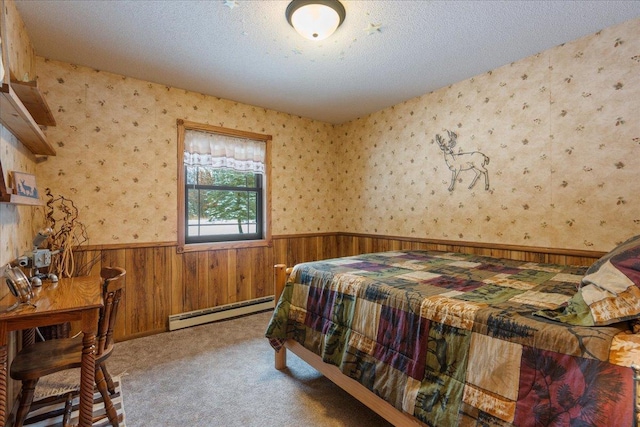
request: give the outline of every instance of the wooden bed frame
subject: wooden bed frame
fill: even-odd
[[[289,339],[285,343],[283,348],[275,353],[275,368],[281,370],[286,368],[286,351],[290,351],[299,357],[345,391],[386,420],[395,426],[427,426],[411,415],[397,409],[389,403],[372,392],[364,386],[353,379],[343,374],[336,366],[323,362],[320,356],[307,349],[293,339]],[[274,268],[274,280],[275,304],[277,305],[292,269],[283,264],[276,264]],[[640,365],[633,365],[636,388],[636,421],[635,426],[640,427]]]

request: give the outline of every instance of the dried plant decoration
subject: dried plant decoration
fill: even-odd
[[[47,201],[45,211],[45,226],[50,228],[54,231],[48,241],[49,248],[55,252],[50,268],[50,272],[62,277],[84,276],[89,274],[92,268],[99,260],[98,255],[79,263],[78,260],[83,258],[74,256],[74,251],[89,241],[85,225],[78,220],[78,209],[72,200],[62,195],[54,196],[49,188],[46,188]]]

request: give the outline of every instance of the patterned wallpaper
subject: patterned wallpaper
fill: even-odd
[[[335,231],[336,222],[326,208],[335,198],[333,174],[325,172],[333,170],[335,147],[331,137],[333,130],[331,125],[209,96],[77,66],[38,58],[37,67],[40,85],[57,120],[57,126],[47,129],[47,134],[58,154],[38,166],[38,181],[51,187],[53,194],[61,194],[74,200],[80,209],[81,220],[87,227],[90,238],[89,244],[137,243],[177,241],[177,142],[176,119],[180,119],[272,135],[272,225],[274,234],[301,232]]]
[[[338,127],[340,164],[337,171],[341,199],[335,213],[341,218],[340,230],[389,235],[607,251],[616,243],[640,232],[639,170],[640,160],[640,19],[636,19],[400,104]],[[437,139],[445,147],[455,140],[448,163]],[[459,172],[453,190],[449,191],[453,174],[449,165]],[[477,174],[479,179],[472,188],[468,188]],[[485,191],[485,176],[490,184]]]
[[[38,165],[38,183],[75,200],[81,210],[81,219],[88,227],[92,244],[175,241],[177,233],[176,192],[176,122],[178,118],[273,135],[272,210],[273,235],[341,231],[424,238],[488,242],[547,247],[605,250],[629,236],[640,233],[637,180],[640,160],[640,20],[633,20],[339,126],[332,125],[243,104],[41,58],[37,62],[38,78],[59,125],[46,131],[59,154]],[[449,164],[462,166],[452,191],[448,191],[453,177],[443,150],[449,151]],[[472,189],[468,188],[477,173],[481,174]]]

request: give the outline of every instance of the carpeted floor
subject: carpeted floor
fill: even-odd
[[[113,399],[123,416],[126,405],[126,427],[267,427],[271,426],[348,427],[390,427],[388,423],[335,385],[293,354],[288,353],[288,369],[281,371],[274,369],[274,353],[263,334],[272,312],[265,312],[248,316],[117,343],[106,365],[114,378],[122,379],[121,394]],[[79,383],[79,370],[43,377],[36,390],[38,397],[59,393],[69,387]],[[104,410],[101,401],[96,407],[96,412]],[[36,424],[40,427],[52,424]]]
[[[128,427],[176,427],[180,426],[201,427],[301,426],[388,427],[388,423],[336,386],[294,355],[288,354],[288,369],[280,372],[273,367],[273,351],[264,335],[271,311],[258,314],[194,327],[118,343],[108,362],[110,373],[122,375],[124,400]]]

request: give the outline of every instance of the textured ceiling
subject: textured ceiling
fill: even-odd
[[[640,1],[358,1],[343,0],[347,15],[343,24],[332,37],[320,42],[304,40],[287,23],[284,13],[289,2],[272,0],[149,1],[141,0],[101,1],[15,0],[39,56],[85,66],[332,123],[342,123],[479,74],[624,21],[640,17]]]

